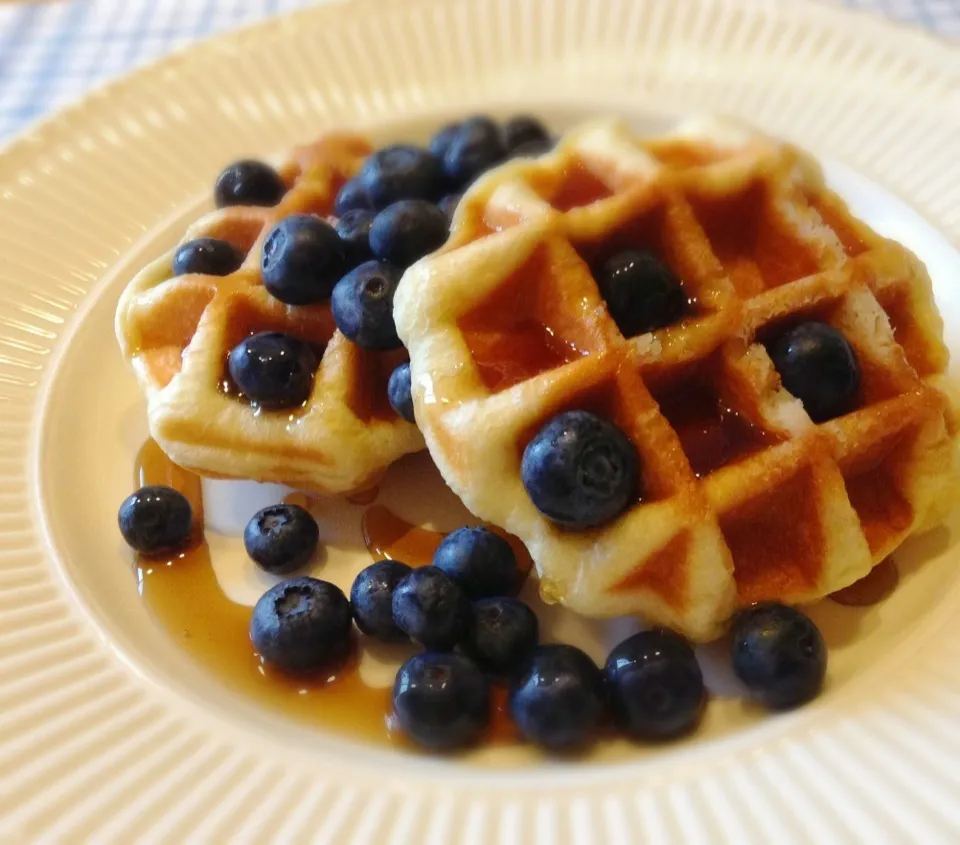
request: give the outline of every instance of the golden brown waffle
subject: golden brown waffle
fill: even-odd
[[[276,221],[294,212],[330,216],[338,188],[357,171],[371,149],[363,137],[334,133],[297,150],[279,172],[289,189],[279,204],[272,208],[235,206],[208,213],[189,228],[182,242],[205,236],[225,239],[247,255],[240,269],[225,277],[191,274],[173,277],[173,249],[143,269],[122,292],[116,315],[116,331],[123,353],[132,365],[147,398],[150,433],[176,463],[207,475],[273,481],[330,493],[348,491],[370,485],[391,462],[424,446],[417,427],[399,418],[387,402],[387,380],[394,367],[405,358],[405,352],[373,352],[356,346],[337,331],[327,303],[291,307],[271,297],[260,281],[261,240]],[[260,411],[229,393],[225,379],[227,354],[240,340],[257,331],[282,330],[324,350],[311,393],[303,408],[279,412]]]
[[[447,482],[475,514],[521,537],[537,563],[543,596],[590,616],[637,614],[702,641],[717,634],[736,607],[762,599],[807,602],[857,581],[913,531],[938,519],[956,497],[959,475],[951,408],[937,384],[948,359],[926,269],[907,249],[880,237],[849,214],[842,200],[825,188],[817,163],[794,148],[722,121],[683,124],[669,136],[641,141],[621,122],[600,122],[571,131],[546,157],[510,162],[479,181],[460,203],[449,245],[406,272],[394,303],[399,332],[411,355],[416,414],[428,447]],[[522,449],[549,418],[570,409],[585,409],[613,420],[634,442],[642,462],[643,498],[608,525],[579,533],[557,527],[536,510],[521,483]],[[823,320],[842,331],[858,353],[863,380],[853,413],[815,426],[799,401],[783,389],[763,342],[805,318]],[[676,325],[625,340],[607,311],[589,269],[613,250],[629,246],[652,250],[676,272],[690,301],[690,314]]]

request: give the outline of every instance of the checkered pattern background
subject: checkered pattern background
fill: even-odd
[[[8,136],[29,122],[74,99],[97,84],[196,39],[307,4],[315,0],[64,0],[44,3],[0,1],[0,140]],[[940,34],[960,39],[960,0],[833,0],[925,27]],[[778,2],[801,2],[805,0],[778,0]]]

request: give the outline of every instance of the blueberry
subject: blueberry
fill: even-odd
[[[371,210],[372,206],[364,186],[360,179],[356,177],[345,182],[336,195],[334,206],[334,213],[338,216],[342,216],[353,210]]]
[[[214,195],[217,208],[237,205],[260,206],[275,206],[286,192],[286,188],[279,174],[267,164],[256,160],[241,160],[230,165],[221,172],[216,181]]]
[[[367,567],[358,574],[351,587],[350,598],[357,627],[366,635],[385,642],[401,642],[407,639],[407,635],[394,624],[392,613],[392,602],[395,589],[399,582],[413,571],[408,565],[395,560],[382,560]]]
[[[337,221],[335,229],[337,234],[343,243],[346,255],[346,267],[352,268],[374,257],[369,244],[370,229],[375,216],[371,210],[355,209],[347,212]]]
[[[594,414],[584,411],[567,411],[553,418],[537,433],[524,450],[521,466],[522,482],[535,506],[552,521],[572,529],[584,529],[602,524],[622,513],[639,491],[639,459],[635,448],[619,428]]]
[[[463,648],[485,672],[496,675],[511,675],[520,672],[538,644],[539,630],[537,617],[529,607],[518,599],[505,597],[484,598],[473,604],[470,626]]]
[[[370,245],[373,252],[379,259],[405,269],[421,258],[439,248],[446,240],[449,234],[447,217],[434,204],[420,200],[405,200],[393,204],[376,216],[370,231]]]
[[[316,549],[319,541],[319,528],[313,516],[304,507],[288,504],[278,504],[262,509],[251,518],[244,531],[244,542],[247,553],[263,570],[275,574],[285,574],[300,568],[309,561]]]
[[[449,225],[452,221],[455,212],[458,205],[462,198],[462,194],[446,194],[437,204],[438,209],[443,213],[447,220]]]
[[[419,746],[439,751],[466,747],[476,741],[489,722],[490,712],[490,695],[488,683],[476,665],[466,657],[453,653],[432,652],[415,656],[406,661],[398,671],[393,690],[393,711],[399,727]]]
[[[143,554],[150,555],[172,550],[183,545],[190,535],[192,523],[192,508],[185,496],[175,489],[164,486],[144,486],[123,501],[118,512],[118,523],[123,538],[133,549]]]
[[[622,732],[634,739],[666,739],[678,736],[692,729],[699,720],[705,700],[703,677],[692,648],[683,638],[667,630],[657,629],[635,634],[615,647],[606,661],[605,674],[613,716]]]
[[[337,326],[344,335],[359,346],[370,349],[393,349],[401,346],[393,316],[393,301],[395,292],[400,280],[400,272],[388,264],[377,261],[368,261],[349,272],[336,284],[331,299],[332,313]]]
[[[500,163],[507,156],[500,129],[490,118],[480,116],[468,119],[462,123],[459,130],[444,154],[443,167],[450,184],[461,187],[465,187],[484,172]]]
[[[632,337],[679,321],[686,310],[686,297],[680,283],[670,269],[650,252],[639,250],[625,250],[612,256],[603,263],[597,278],[599,289],[607,304],[610,313],[624,337]]]
[[[173,271],[176,276],[193,273],[217,276],[226,276],[237,270],[242,265],[245,255],[228,242],[215,238],[203,237],[186,242],[176,249],[173,260]]]
[[[602,718],[604,709],[602,673],[587,654],[573,646],[561,643],[537,646],[520,675],[511,685],[508,702],[511,715],[520,732],[527,740],[553,751],[570,751],[583,747],[594,738]]]
[[[412,390],[410,363],[404,362],[395,368],[388,381],[388,398],[391,406],[400,417],[415,424],[414,408],[411,390]]]
[[[818,629],[807,616],[798,610],[774,603],[762,603],[741,612],[734,618],[732,629],[732,666],[734,672],[760,702],[771,709],[789,709],[813,699],[821,690],[826,673],[827,657],[826,646]]]
[[[807,322],[796,326],[785,333],[771,346],[770,355],[786,390],[801,400],[810,418],[818,424],[842,415],[853,409],[860,384],[861,372],[856,352],[841,332],[824,322]]]
[[[393,619],[396,625],[413,640],[431,649],[450,649],[463,639],[469,622],[470,605],[466,595],[455,581],[435,567],[422,567],[413,571],[396,586],[392,602]]]
[[[523,145],[533,143],[550,144],[550,138],[549,133],[542,123],[535,117],[524,115],[520,115],[512,118],[503,125],[503,135],[505,144],[509,152],[513,154],[515,150]]]
[[[442,160],[453,141],[458,135],[460,128],[460,123],[450,123],[441,128],[438,132],[433,135],[428,145],[429,152],[442,161]]]
[[[309,345],[297,338],[280,332],[263,332],[248,337],[232,349],[228,357],[228,369],[230,377],[243,395],[253,403],[265,409],[274,409],[294,407],[302,404],[310,394],[318,364],[317,358]]]
[[[339,588],[331,583],[308,577],[301,577],[280,582],[261,596],[254,608],[250,625],[250,636],[254,649],[268,663],[283,671],[291,673],[304,673],[317,670],[346,655],[350,647],[351,609],[347,598]]]
[[[261,272],[263,283],[270,294],[282,302],[292,305],[304,305],[318,302],[329,298],[334,285],[347,269],[345,246],[332,226],[315,216],[307,214],[293,214],[279,221],[270,231],[264,240],[261,258]]]
[[[443,191],[443,174],[440,160],[428,151],[409,145],[392,145],[378,150],[366,160],[358,176],[374,209],[382,209],[401,200],[437,200]]]
[[[433,565],[444,572],[456,581],[471,599],[513,594],[518,580],[517,560],[511,546],[503,537],[483,527],[463,527],[450,533],[440,542],[433,559]]]

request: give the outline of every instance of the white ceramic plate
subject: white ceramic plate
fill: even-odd
[[[329,127],[360,126],[379,139],[423,136],[444,118],[479,109],[538,111],[559,128],[587,115],[618,112],[653,130],[670,117],[707,110],[732,113],[807,146],[825,159],[831,181],[871,224],[914,248],[930,268],[954,355],[960,346],[960,53],[928,38],[820,5],[749,0],[515,0],[376,4],[356,1],[316,8],[201,45],[119,82],[14,141],[0,157],[0,831],[14,840],[103,841],[312,841],[340,843],[615,843],[685,841],[955,841],[960,834],[960,578],[954,525],[911,540],[897,556],[903,581],[887,602],[864,611],[823,603],[812,610],[832,646],[828,689],[816,703],[796,713],[768,717],[730,697],[721,659],[705,650],[711,685],[718,693],[697,736],[676,746],[637,750],[613,743],[582,762],[550,762],[522,749],[441,761],[361,744],[298,725],[229,693],[199,670],[157,626],[142,606],[115,524],[115,507],[129,491],[131,463],[146,433],[143,402],[115,347],[110,323],[118,292],[133,270],[172,243],[206,202],[212,175],[238,155],[276,153]],[[450,526],[464,517],[421,460],[393,472],[381,495],[408,516]],[[357,510],[340,503],[325,528],[338,531],[323,573],[344,582],[366,559],[357,544]],[[236,537],[213,538],[217,577],[235,599],[252,603],[263,588],[239,553]],[[229,528],[277,490],[207,486],[214,527]],[[613,634],[556,614],[546,621],[549,635],[578,640],[600,657]],[[423,485],[433,492],[412,498],[404,492]]]

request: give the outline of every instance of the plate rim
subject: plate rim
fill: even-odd
[[[335,14],[375,5],[374,0],[348,0],[337,4],[310,7],[255,23],[187,45],[168,55],[142,66],[131,73],[110,81],[61,110],[32,124],[0,146],[0,168],[9,161],[16,161],[17,155],[29,157],[34,152],[38,158],[43,154],[43,145],[56,138],[48,137],[59,128],[69,128],[70,121],[82,120],[84,114],[98,100],[121,97],[146,79],[174,68],[184,61],[189,61],[195,54],[237,49],[248,39],[269,30],[276,35],[287,28],[294,29],[298,20],[316,15]],[[916,46],[928,47],[931,40],[940,49],[946,47],[948,56],[960,56],[960,45],[940,42],[929,34],[911,27],[902,27],[883,20],[862,9],[854,10],[838,8],[819,0],[810,7],[819,10],[815,13],[807,10],[795,14],[826,14],[829,19],[855,18],[858,26],[867,25],[884,30],[892,28],[898,32],[897,38],[906,37],[917,39]],[[46,388],[56,379],[59,368],[56,363],[66,350],[69,339],[79,328],[80,322],[75,311],[70,318],[70,326],[52,342],[50,359],[43,370],[40,387],[35,387],[30,405],[31,416],[35,416],[49,399]],[[767,10],[775,18],[789,18],[795,11],[771,10],[770,0],[742,0],[735,4],[727,0],[703,0],[700,6],[736,6]],[[102,296],[109,281],[105,275],[79,298],[79,309],[83,311],[93,306],[94,302]],[[735,763],[725,756],[711,759],[711,768],[721,770]],[[37,501],[37,509],[34,513],[35,526],[45,531],[46,525],[42,509]],[[408,7],[427,8],[439,5],[440,0],[414,0]],[[451,809],[453,819],[469,816],[469,806]],[[71,612],[83,618],[84,623],[89,623],[88,614],[71,605]],[[26,488],[30,497],[38,490],[35,479]],[[623,769],[634,764],[616,765],[618,775],[623,774]],[[584,794],[574,784],[568,788],[576,793]],[[511,841],[509,835],[503,834],[503,842]],[[575,830],[578,824],[574,819],[569,822]],[[39,426],[36,433],[38,445],[40,432]],[[0,611],[1,622],[6,611]],[[463,1],[460,6],[466,7],[468,3]],[[33,456],[33,445],[28,453]],[[554,783],[551,788],[557,789],[558,785]],[[955,240],[947,232],[948,239]],[[437,830],[447,829],[441,825]],[[608,778],[599,778],[602,783]],[[362,834],[354,831],[358,838]],[[587,778],[593,782],[599,779]],[[504,830],[510,830],[508,823]],[[0,547],[0,559],[3,551]],[[426,774],[432,780],[432,774]],[[567,787],[558,787],[566,791]],[[689,779],[682,779],[683,784]]]

